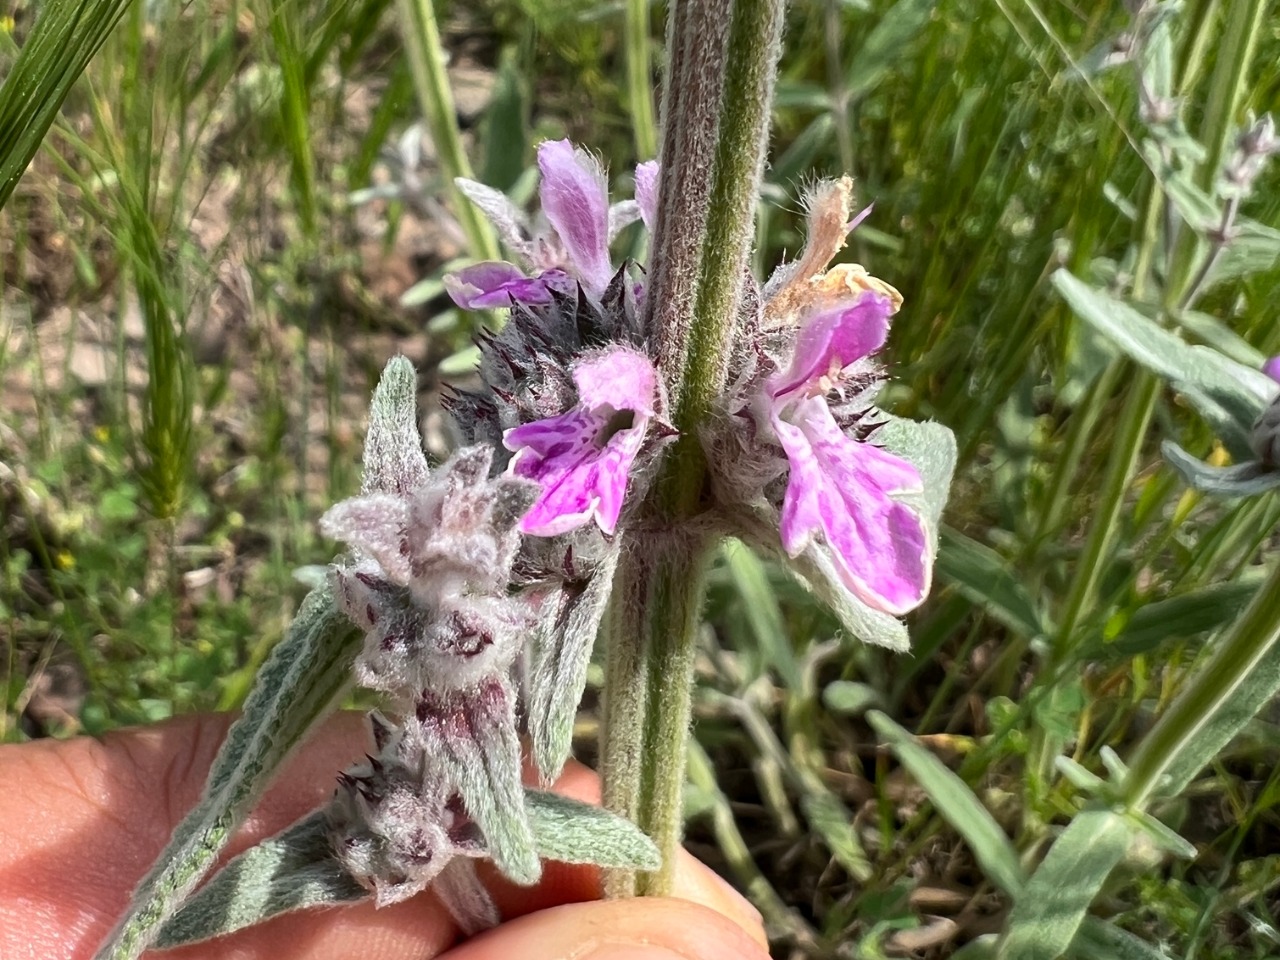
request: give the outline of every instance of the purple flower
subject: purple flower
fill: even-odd
[[[644,441],[648,424],[655,411],[658,378],[650,358],[631,347],[617,346],[581,360],[572,371],[580,403],[563,414],[521,425],[506,432],[503,443],[516,454],[508,469],[516,476],[536,481],[543,491],[520,524],[522,532],[537,536],[556,536],[594,520],[606,535],[616,530],[633,462]]]
[[[1262,372],[1276,381],[1280,381],[1280,356],[1276,356],[1266,360],[1262,366]]]
[[[476,264],[445,278],[446,288],[453,300],[464,309],[482,309],[509,306],[512,301],[538,305],[549,302],[552,290],[567,291],[579,282],[591,297],[599,298],[616,272],[610,258],[609,245],[622,228],[640,218],[651,228],[656,211],[656,163],[641,164],[636,173],[637,200],[609,204],[605,171],[595,156],[565,140],[542,142],[537,152],[542,181],[539,189],[543,223],[535,229],[527,217],[500,192],[470,180],[459,179],[459,187],[493,222],[503,241],[525,265],[494,261]]]
[[[647,161],[638,165],[635,172],[635,194],[642,220],[646,228],[652,234],[656,226],[660,167],[657,161]]]
[[[551,301],[551,290],[570,290],[575,282],[562,270],[553,268],[531,278],[513,264],[497,261],[485,261],[462,269],[444,278],[445,288],[457,305],[470,310],[506,308],[514,301],[529,304],[541,304]]]
[[[826,398],[857,373],[857,365],[884,345],[894,304],[888,297],[867,291],[855,300],[821,306],[804,319],[789,369],[772,374],[763,387],[768,419],[786,455],[790,469],[782,507],[780,529],[783,546],[792,557],[798,556],[819,538],[826,544],[842,582],[860,601],[875,609],[899,616],[919,604],[926,595],[931,577],[930,549],[926,529],[917,511],[894,497],[922,490],[921,476],[911,463],[866,441],[845,434],[838,423]]]

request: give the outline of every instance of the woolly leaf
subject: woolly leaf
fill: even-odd
[[[1123,816],[1103,807],[1080,811],[1056,840],[1029,880],[1021,886],[999,954],[1000,960],[1055,960],[1067,951],[1086,916],[1086,912],[1113,869],[1125,854],[1133,836],[1133,827]]]
[[[155,944],[162,949],[197,942],[230,933],[280,913],[311,907],[357,902],[370,896],[332,856],[324,810],[314,812],[281,833],[261,842],[233,859],[201,889],[164,925]]]
[[[426,482],[429,470],[417,421],[417,375],[412,363],[404,356],[396,356],[388,362],[372,397],[368,433],[365,441],[361,492],[365,494],[380,493],[404,495],[420,487]]]
[[[324,809],[312,812],[292,826],[235,857],[164,924],[155,942],[162,950],[226,935],[282,913],[323,906],[337,906],[361,901],[372,895],[355,881],[334,857]],[[533,832],[533,847],[541,857],[568,863],[650,870],[661,864],[657,848],[633,823],[593,805],[525,787],[525,802]],[[431,887],[457,918],[477,913],[464,905],[480,900],[490,902],[478,884],[469,859],[461,858],[450,862]],[[498,922],[495,914],[484,922],[462,925],[471,933]]]
[[[332,593],[327,584],[309,593],[289,630],[265,662],[244,705],[243,715],[232,727],[211,768],[201,801],[181,822],[151,871],[141,882],[125,916],[96,955],[101,960],[134,960],[151,942],[163,922],[177,909],[188,892],[201,880],[289,753],[330,709],[348,685],[359,639],[349,620],[335,609]]]
[[[1052,277],[1054,285],[1079,317],[1113,341],[1125,355],[1157,375],[1167,379],[1181,392],[1220,430],[1235,452],[1248,451],[1248,435],[1255,419],[1276,392],[1276,383],[1260,371],[1243,365],[1210,348],[1188,344],[1133,308],[1086,284],[1061,268]]]
[[[1221,497],[1245,497],[1267,492],[1280,486],[1280,470],[1266,466],[1258,461],[1250,461],[1225,467],[1213,466],[1198,459],[1173,442],[1165,441],[1162,445],[1162,452],[1166,460],[1179,474],[1189,486],[1206,493]]]
[[[543,858],[562,862],[631,869],[656,870],[662,863],[655,844],[631,822],[601,808],[552,793],[526,788],[525,795],[526,805],[538,852]]]
[[[534,664],[530,686],[527,722],[532,741],[533,757],[544,780],[550,781],[557,777],[570,753],[574,720],[586,686],[587,670],[596,637],[610,594],[619,551],[613,548],[585,581],[567,583],[552,599],[550,609],[540,623],[534,649]]]

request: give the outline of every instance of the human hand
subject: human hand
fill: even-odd
[[[44,741],[0,747],[0,885],[0,956],[8,960],[87,960],[124,911],[134,887],[165,845],[173,827],[198,799],[208,769],[232,719],[226,715],[200,715],[149,727],[112,732],[99,740]],[[600,901],[599,874],[594,868],[547,863],[541,883],[531,889],[512,886],[491,871],[482,873],[506,921],[496,929],[460,944],[453,921],[429,893],[377,911],[371,903],[285,915],[219,940],[154,955],[159,960],[346,960],[761,960],[768,957],[759,913],[708,869],[682,851],[674,898]],[[365,750],[365,733],[358,715],[336,715],[297,752],[229,846],[228,857],[283,828],[329,799],[338,769]],[[598,800],[597,778],[586,768],[570,764],[555,791],[582,800]]]

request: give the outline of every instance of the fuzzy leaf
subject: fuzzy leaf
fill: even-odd
[[[204,886],[163,926],[155,946],[164,949],[205,940],[239,930],[281,913],[318,906],[350,903],[369,898],[372,894],[357,883],[332,856],[324,810],[312,813],[283,832],[260,843],[234,858]]]
[[[292,826],[235,857],[164,924],[155,942],[162,950],[225,935],[286,912],[321,906],[335,906],[359,901],[372,896],[348,874],[332,854],[324,809],[311,813]],[[661,864],[657,848],[634,824],[599,807],[525,787],[525,799],[537,852],[542,858],[568,863],[650,870]],[[463,859],[451,862],[431,886],[448,903],[456,918],[473,916],[478,911],[465,905],[488,900],[467,887],[477,882],[470,861]],[[474,925],[473,933],[498,921],[495,915]]]
[[[1243,623],[1265,624],[1263,636],[1254,636],[1247,656],[1242,654],[1234,660],[1242,669],[1235,683],[1226,683],[1210,692],[1212,696],[1198,697],[1199,725],[1194,734],[1182,738],[1168,757],[1167,780],[1162,783],[1161,792],[1172,797],[1181,794],[1197,774],[1213,760],[1280,691],[1280,621],[1274,619],[1275,595],[1268,592],[1268,584],[1262,584],[1249,607],[1237,621],[1237,630]],[[1238,634],[1224,634],[1216,643],[1223,646],[1229,645]],[[1213,667],[1212,662],[1202,669]]]
[[[555,608],[540,624],[534,650],[535,661],[528,700],[527,724],[532,740],[533,757],[544,780],[551,781],[557,777],[570,753],[574,720],[585,689],[592,649],[610,594],[619,551],[611,549],[585,582],[567,584],[555,601]]]
[[[1275,382],[1260,371],[1242,365],[1212,349],[1188,344],[1133,308],[1082,282],[1063,268],[1053,275],[1053,283],[1079,317],[1112,340],[1126,356],[1172,383],[1220,430],[1235,454],[1248,451],[1248,436],[1254,421],[1276,392]]]
[[[336,610],[328,584],[309,593],[285,636],[265,662],[244,705],[243,715],[233,726],[212,765],[201,802],[182,820],[153,868],[141,882],[122,921],[99,950],[98,960],[133,960],[150,944],[160,927],[213,865],[218,855],[291,750],[300,743],[316,722],[326,715],[350,682],[352,663],[359,648],[359,636],[347,618]]]
[[[923,515],[932,546],[936,551],[941,515],[948,499],[957,458],[957,450],[954,435],[948,427],[932,421],[918,421],[886,415],[886,422],[874,434],[874,441],[888,450],[908,460],[918,469],[923,485],[923,493],[913,497],[903,496],[903,500],[909,502],[913,499]]]
[[[1134,829],[1125,818],[1108,809],[1097,808],[1080,811],[1054,843],[1029,880],[1021,886],[999,953],[1000,960],[1055,960],[1067,951],[1086,917],[1086,912],[1114,867],[1120,862],[1130,844]]]
[[[780,563],[784,564],[790,573],[832,611],[846,632],[857,639],[901,653],[910,650],[910,642],[905,623],[890,614],[875,610],[854,597],[843,584],[833,562],[824,552],[809,550],[795,558],[789,558],[779,545],[771,549]],[[777,531],[771,531],[775,540]]]
[[[1225,467],[1217,467],[1201,461],[1173,442],[1165,441],[1162,445],[1162,452],[1167,462],[1174,468],[1187,484],[1197,490],[1219,497],[1241,497],[1257,495],[1280,487],[1280,470],[1268,467],[1258,461],[1250,461]]]
[[[632,869],[655,870],[662,864],[655,844],[631,822],[601,808],[552,793],[526,788],[525,801],[538,852],[543,858],[560,862]]]
[[[469,813],[485,836],[490,856],[505,875],[518,884],[529,885],[538,881],[541,870],[520,789],[520,747],[515,730],[514,697],[471,699],[448,720],[461,731],[437,741],[452,782],[456,783]]]
[[[383,493],[406,495],[426,482],[429,470],[417,421],[417,375],[412,363],[404,356],[396,356],[387,363],[371,401],[370,418],[363,456],[362,494]]]

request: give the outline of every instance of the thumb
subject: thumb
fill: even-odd
[[[557,960],[768,960],[769,954],[749,932],[720,912],[686,900],[659,897],[572,904],[539,911],[508,922],[445,953],[440,960]]]

